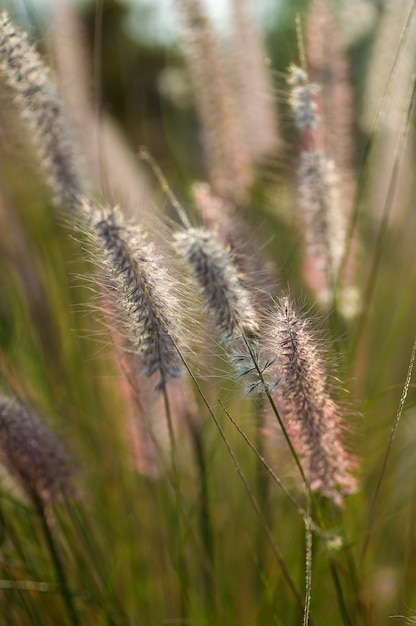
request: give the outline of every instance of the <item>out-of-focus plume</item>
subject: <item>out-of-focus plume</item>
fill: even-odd
[[[354,208],[356,182],[353,170],[355,122],[354,95],[350,79],[350,67],[346,56],[341,27],[332,7],[328,0],[315,0],[308,15],[306,30],[306,51],[309,75],[312,81],[320,85],[320,89],[316,96],[317,110],[321,120],[316,130],[315,141],[318,148],[330,159],[328,163],[331,171],[332,184],[328,187],[329,192],[328,203],[329,212],[328,221],[328,236],[333,275],[337,278],[347,245],[346,236]],[[359,251],[358,233],[354,231],[352,240],[349,244],[349,256],[343,269],[344,273],[338,296],[339,311],[346,317],[354,317],[359,309],[359,292],[355,284]],[[313,272],[310,268],[305,270],[305,276],[309,276],[313,280]],[[325,301],[325,290],[321,292],[320,300]],[[323,176],[323,182],[328,181],[328,176]]]
[[[266,54],[259,30],[254,18],[250,13],[246,0],[232,0],[233,22],[233,54],[237,80],[236,89],[239,105],[244,125],[246,138],[253,160],[257,162],[265,157],[275,154],[279,146],[279,139],[276,104],[273,94],[273,88],[267,63]]]
[[[6,12],[0,12],[0,82],[3,87],[3,96],[7,96],[14,104],[14,112],[26,126],[30,138],[39,156],[58,205],[74,208],[84,188],[84,180],[79,165],[79,158],[75,151],[63,111],[48,69],[39,55],[28,42],[27,34],[19,30],[10,20]]]
[[[183,33],[187,61],[193,86],[193,92],[201,125],[201,138],[209,181],[215,194],[223,198],[231,200],[238,204],[247,200],[249,187],[253,181],[252,165],[249,150],[245,141],[243,125],[238,102],[228,74],[216,34],[200,0],[174,0],[181,15],[184,26]]]
[[[52,50],[56,65],[57,74],[61,93],[77,135],[78,143],[81,147],[92,179],[111,204],[121,204],[128,215],[133,215],[144,211],[150,197],[150,191],[147,179],[139,163],[113,119],[106,112],[97,110],[97,105],[94,101],[92,64],[87,49],[86,38],[81,21],[73,5],[67,0],[58,0],[53,3],[50,30],[52,38]]]
[[[307,253],[315,261],[320,258],[321,271],[325,274],[329,288],[336,278],[339,265],[339,259],[342,255],[346,231],[346,223],[335,197],[336,191],[335,165],[318,146],[321,145],[319,131],[321,120],[318,110],[317,97],[320,90],[320,86],[310,82],[306,70],[291,64],[288,81],[290,88],[289,102],[293,112],[303,148],[300,155],[298,172],[299,184],[299,196],[304,235],[307,245]],[[340,246],[334,247],[333,236],[335,231]]]
[[[330,158],[335,162],[337,169],[345,173],[350,173],[353,159],[354,147],[353,143],[354,131],[354,95],[351,87],[349,66],[342,43],[343,39],[341,29],[328,0],[315,0],[308,15],[306,29],[306,51],[309,77],[312,82],[320,85],[320,89],[317,95],[318,105],[318,111],[324,121],[320,130],[323,137],[321,147]]]
[[[71,479],[74,473],[74,467],[68,454],[59,440],[46,426],[37,414],[27,409],[19,400],[0,395],[0,459],[7,469],[17,480],[28,497],[37,507],[44,506],[49,502],[60,499],[63,495],[71,495],[75,493],[71,484]]]
[[[355,232],[352,241],[347,241],[355,196],[355,182],[352,170],[353,154],[353,95],[349,80],[348,64],[342,48],[340,30],[333,11],[326,0],[317,0],[312,4],[307,23],[307,34],[305,51],[307,67],[290,66],[288,82],[291,86],[289,100],[299,132],[301,149],[298,173],[299,200],[302,214],[302,227],[307,249],[303,265],[305,280],[319,301],[326,307],[336,301],[338,310],[346,317],[354,317],[359,309],[359,294],[354,284],[357,265],[358,246]],[[348,249],[348,259],[344,258]]]

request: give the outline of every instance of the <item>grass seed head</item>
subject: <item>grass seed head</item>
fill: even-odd
[[[257,336],[259,330],[258,317],[248,291],[244,286],[240,276],[231,256],[217,238],[214,233],[204,228],[191,228],[184,231],[177,233],[175,237],[177,250],[186,261],[203,297],[207,309],[213,318],[217,327],[225,339],[235,338],[242,335],[249,338]]]
[[[96,249],[96,258],[106,278],[106,285],[116,304],[117,315],[124,331],[130,351],[141,360],[143,376],[149,377],[158,372],[161,378],[161,387],[169,380],[183,376],[185,372],[182,360],[178,352],[178,347],[182,345],[179,324],[179,302],[175,294],[176,284],[161,263],[146,235],[142,229],[126,220],[119,209],[105,207],[97,208],[86,202],[84,206],[87,218],[85,227],[95,243]]]
[[[50,78],[49,71],[37,51],[29,44],[27,34],[16,28],[4,10],[0,15],[0,82],[13,101],[16,112],[25,123],[38,154],[58,204],[72,207],[77,204],[83,188],[83,180],[81,176],[63,111],[54,86]]]
[[[321,348],[312,332],[308,321],[297,314],[289,298],[284,297],[280,302],[275,313],[270,331],[272,351],[280,379],[277,405],[288,426],[288,432],[295,433],[293,444],[305,461],[305,472],[312,490],[321,492],[340,505],[344,496],[357,490],[358,486],[352,472],[356,463],[344,447],[342,439],[342,411],[333,398]]]

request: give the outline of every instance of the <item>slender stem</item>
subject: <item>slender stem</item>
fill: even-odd
[[[332,577],[337,595],[338,603],[343,621],[346,626],[353,626],[347,610],[343,592],[342,585],[340,581],[336,565],[334,559],[330,559],[330,568]]]
[[[139,151],[139,157],[148,163],[157,179],[162,190],[166,195],[170,201],[183,225],[186,228],[191,228],[192,224],[189,217],[170,187],[169,184],[160,167],[147,148],[141,147]]]
[[[305,519],[305,576],[306,580],[305,599],[303,622],[303,626],[308,626],[310,614],[311,591],[312,581],[312,543],[313,541],[310,520],[310,513],[311,503],[310,492],[306,491],[306,504],[307,516]]]
[[[303,611],[303,600],[293,580],[287,567],[282,554],[275,543],[270,530],[264,520],[263,516],[246,478],[240,466],[220,424],[213,411],[201,387],[190,366],[178,347],[173,337],[170,338],[177,351],[197,390],[201,398],[216,426],[231,458],[237,472],[242,481],[249,498],[251,504],[263,527],[272,550],[282,570],[284,576],[297,602]],[[221,407],[225,408],[220,400]]]
[[[269,388],[264,378],[263,373],[259,365],[252,347],[246,337],[242,337],[249,353],[258,376],[273,412],[278,421],[284,437],[294,459],[305,486],[307,490],[310,490],[308,482],[298,456],[295,450],[282,419],[272,396]]]
[[[229,443],[225,436],[224,432],[214,414],[212,412],[211,414],[223,440],[237,472],[241,479],[248,495],[253,508],[265,532],[267,539],[272,550],[295,597],[299,605],[303,609],[304,608],[302,599],[291,577],[288,569],[284,561],[283,555],[275,543],[270,530],[265,521],[262,513],[245,476]],[[220,399],[218,401],[224,412],[227,412],[225,407]]]
[[[180,480],[177,462],[176,444],[172,420],[170,405],[165,381],[163,375],[163,370],[161,370],[162,378],[162,390],[164,401],[166,418],[168,427],[170,443],[171,460],[176,509],[176,557],[180,587],[181,599],[181,617],[185,618],[187,614],[188,600],[188,587],[186,565],[183,550],[183,505],[180,484]]]
[[[270,491],[269,478],[268,473],[259,457],[257,457],[256,474],[256,482],[259,506],[263,514],[266,524],[271,527]],[[260,457],[264,457],[264,433],[263,431],[265,423],[264,408],[264,396],[258,394],[255,399],[256,421],[256,433],[257,447]],[[264,532],[259,528],[257,540],[257,559],[258,557],[257,577],[258,591],[262,590],[264,585],[263,578],[263,574],[265,570],[266,558],[265,559],[266,548]]]
[[[269,475],[278,485],[301,517],[302,517],[305,522],[307,518],[307,512],[296,501],[270,466],[266,461],[257,448],[253,444],[228,411],[225,408],[225,413],[235,427],[261,463]],[[319,526],[309,517],[309,523],[314,533],[323,539],[331,539],[331,536],[325,535]]]
[[[63,599],[66,605],[71,622],[75,626],[81,626],[78,616],[68,584],[65,571],[51,527],[48,519],[47,512],[44,505],[38,497],[34,497],[34,503],[40,519],[43,531],[56,573]]]
[[[191,433],[196,463],[199,475],[199,517],[200,529],[204,553],[204,565],[203,569],[204,577],[204,589],[208,614],[215,608],[216,602],[215,579],[215,546],[210,507],[208,484],[206,454],[201,428],[189,419],[189,426]]]
[[[95,543],[95,538],[91,532],[90,525],[86,522],[83,511],[78,507],[74,506],[72,502],[66,501],[66,510],[72,525],[81,543],[83,552],[89,565],[92,569],[90,574],[96,576],[96,583],[100,588],[100,593],[106,608],[106,622],[111,626],[115,623],[111,614],[111,610],[120,617],[122,615],[125,617],[120,601],[115,592],[114,586],[109,584],[108,573],[105,569],[103,561],[99,556],[97,552],[97,547]]]

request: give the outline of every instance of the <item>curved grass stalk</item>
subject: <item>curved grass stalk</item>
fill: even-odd
[[[193,382],[217,429],[226,447],[228,453],[248,495],[252,507],[264,529],[270,546],[282,570],[282,572],[295,599],[301,609],[303,610],[303,600],[294,582],[286,565],[282,554],[275,542],[268,527],[265,522],[262,513],[245,476],[229,443],[222,428],[211,407],[199,383],[186,360],[178,349],[178,353]]]
[[[55,570],[61,593],[70,619],[73,626],[81,626],[81,622],[77,611],[67,579],[63,562],[61,558],[51,526],[49,522],[46,509],[43,502],[38,498],[34,498],[33,501],[37,511],[41,523],[42,529],[48,548]]]
[[[307,516],[305,519],[305,577],[306,581],[304,610],[303,621],[303,626],[308,626],[310,617],[310,607],[312,583],[312,545],[313,541],[312,532],[310,521],[310,511],[311,503],[310,492],[306,492],[307,504],[307,509],[306,507]]]
[[[375,521],[376,510],[380,494],[382,484],[390,457],[391,452],[396,433],[404,408],[409,389],[414,367],[416,356],[416,336],[415,338],[411,353],[407,374],[395,419],[391,431],[389,439],[383,460],[381,470],[379,475],[371,504],[368,524],[368,528],[360,556],[360,561],[363,561],[367,553],[371,539]]]

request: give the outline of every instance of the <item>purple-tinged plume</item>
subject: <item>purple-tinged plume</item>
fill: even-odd
[[[45,425],[37,414],[28,410],[20,401],[0,395],[0,460],[8,470],[17,480],[27,495],[37,506],[46,504],[47,502],[59,499],[63,495],[73,495],[74,491],[70,484],[74,469],[69,457],[62,444],[52,432]]]
[[[274,357],[280,380],[276,401],[280,413],[287,425],[288,432],[293,433],[292,442],[303,461],[306,476],[313,491],[317,491],[332,499],[338,505],[342,504],[343,497],[356,491],[358,487],[354,474],[355,460],[344,447],[343,440],[342,411],[333,397],[331,386],[326,371],[322,352],[309,326],[308,321],[297,314],[288,298],[284,297],[279,304],[271,321],[270,332],[270,354]]]

